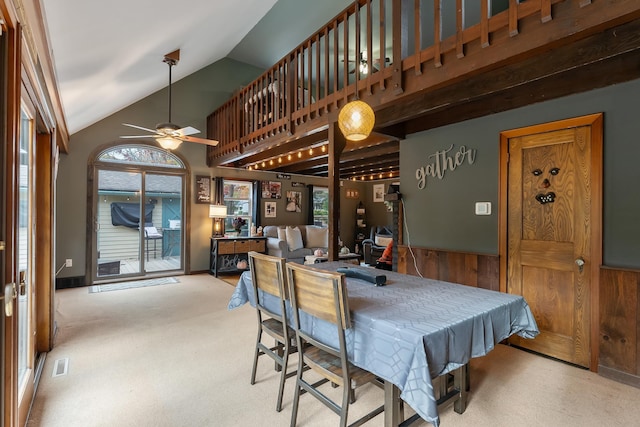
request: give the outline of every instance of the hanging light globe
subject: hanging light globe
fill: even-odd
[[[339,114],[338,119],[338,124],[341,131],[347,140],[356,141],[360,141],[368,137],[373,129],[375,122],[375,114],[371,107],[366,103],[360,100],[355,100],[344,105]]]

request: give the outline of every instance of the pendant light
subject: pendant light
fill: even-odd
[[[366,103],[358,99],[358,85],[359,75],[355,76],[355,99],[344,105],[340,111],[338,118],[338,125],[341,131],[347,140],[356,141],[361,141],[368,137],[373,129],[375,122],[375,115],[372,108]]]

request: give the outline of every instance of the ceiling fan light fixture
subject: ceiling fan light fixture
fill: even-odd
[[[356,141],[361,141],[368,137],[373,129],[375,122],[375,115],[372,108],[366,103],[357,99],[344,105],[339,114],[338,119],[338,124],[341,131],[347,140]]]
[[[182,141],[180,139],[174,138],[170,136],[163,136],[156,138],[156,139],[161,147],[167,150],[173,150],[177,148],[181,145]]]
[[[368,64],[365,59],[365,61],[361,61],[359,67],[360,73],[364,75],[368,74]]]

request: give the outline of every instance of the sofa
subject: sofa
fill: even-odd
[[[279,225],[263,226],[263,236],[267,238],[267,254],[283,258],[288,262],[294,262],[303,264],[305,260],[305,256],[313,255],[316,249],[322,249],[325,254],[328,250],[329,235],[327,227],[323,227],[312,225],[295,225],[291,226]]]
[[[375,265],[378,258],[380,258],[388,244],[393,238],[393,232],[390,226],[371,226],[369,238],[362,241],[364,263],[371,265]]]

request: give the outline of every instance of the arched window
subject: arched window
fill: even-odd
[[[111,147],[101,152],[97,157],[97,161],[122,164],[137,165],[142,165],[147,166],[151,165],[169,168],[185,168],[184,163],[174,154],[162,149],[153,146],[141,145],[121,145],[119,146]]]

